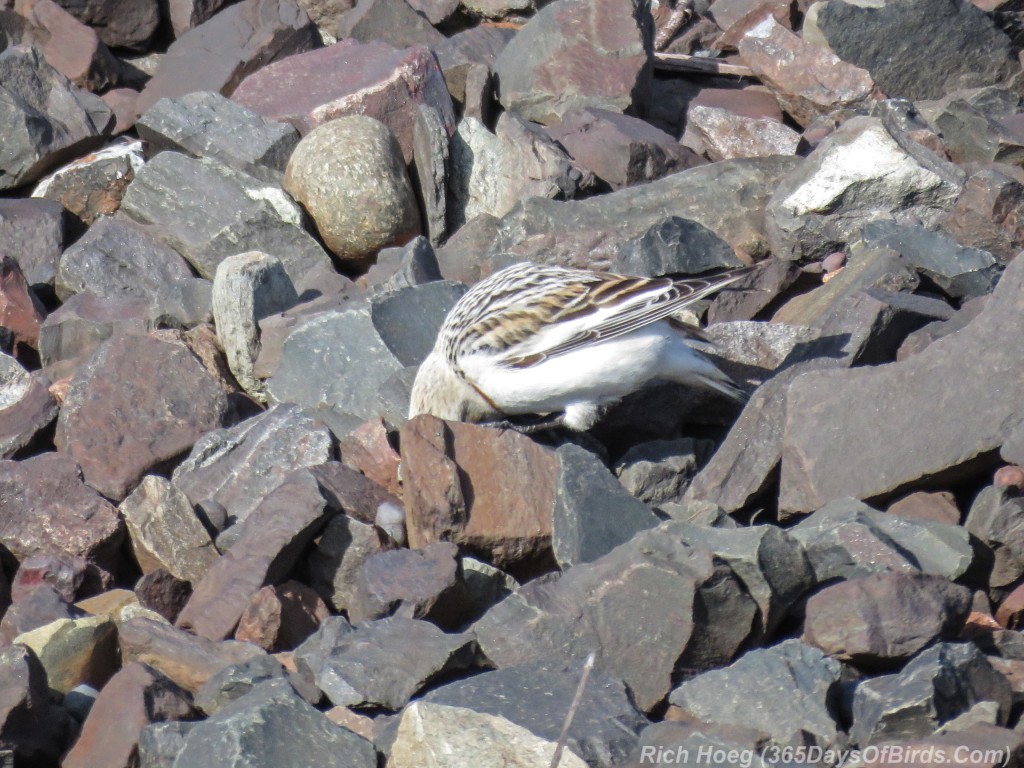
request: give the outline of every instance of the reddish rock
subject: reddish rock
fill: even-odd
[[[145,574],[135,586],[135,593],[141,606],[159,614],[170,622],[174,622],[191,595],[192,591],[191,584],[187,581],[177,578],[165,569],[159,568]]]
[[[767,0],[767,2],[750,2],[730,3],[734,12],[750,8],[738,18],[735,13],[724,14],[721,7],[728,3],[719,2],[714,4],[719,7],[719,12],[715,14],[716,22],[721,26],[722,32],[713,45],[716,49],[734,51],[738,49],[739,43],[749,32],[754,27],[769,15],[782,26],[792,31],[794,29],[793,18],[797,10],[792,0]]]
[[[112,146],[78,159],[59,169],[41,181],[33,192],[35,196],[55,200],[89,226],[101,216],[110,216],[117,212],[126,189],[134,178],[135,170],[143,164],[142,147],[140,141]]]
[[[220,643],[196,636],[162,622],[136,616],[124,622],[119,628],[119,642],[123,664],[138,661],[153,667],[193,694],[212,676],[226,667],[244,662],[265,653],[252,644],[230,641]]]
[[[458,598],[463,587],[461,580],[457,546],[448,542],[437,542],[418,550],[400,549],[376,554],[367,559],[358,572],[355,596],[348,608],[349,617],[354,623],[382,618],[392,615],[412,619],[424,618],[444,626],[452,626],[456,623]]]
[[[928,520],[955,525],[959,525],[961,516],[952,493],[942,492],[931,493],[922,491],[913,493],[888,506],[887,513],[899,516],[923,520]]]
[[[111,135],[118,135],[131,129],[134,125],[138,114],[136,110],[139,92],[131,88],[115,88],[104,93],[101,97],[114,114],[115,122]]]
[[[93,704],[75,745],[61,763],[63,768],[131,768],[138,765],[138,737],[143,728],[152,723],[195,719],[200,714],[192,707],[190,694],[148,664],[129,662],[107,682]]]
[[[148,337],[122,336],[107,341],[79,371],[70,386],[60,415],[55,441],[60,449],[80,461],[85,481],[110,498],[122,500],[148,471],[188,451],[202,433],[224,425],[230,407],[224,391],[194,355],[184,347]]]
[[[867,71],[842,61],[826,48],[808,43],[781,25],[769,14],[764,20],[753,26],[737,46],[744,61],[773,92],[785,110],[802,126],[807,126],[817,117],[826,115],[840,108],[863,105],[877,94],[876,86]]]
[[[108,46],[142,51],[146,50],[160,20],[160,3],[156,0],[58,0],[66,9],[83,23],[95,29],[101,40]]]
[[[84,616],[84,611],[73,606],[63,599],[53,587],[48,584],[41,584],[25,594],[21,595],[18,600],[12,603],[0,621],[0,646],[10,644],[16,637],[62,619],[78,618]]]
[[[1024,491],[1024,467],[1012,465],[1002,467],[995,472],[993,479],[993,484],[998,487],[1004,487],[1017,489],[1019,491]]]
[[[156,73],[138,97],[136,111],[141,115],[161,98],[177,98],[193,91],[210,90],[229,96],[246,76],[276,60],[315,48],[318,37],[315,27],[303,11],[291,0],[244,0],[227,8],[180,37],[170,46]]]
[[[1024,245],[1024,184],[994,167],[980,171],[969,177],[956,202],[943,226],[963,245],[988,250],[1005,263],[1013,259]]]
[[[255,594],[241,617],[235,635],[237,640],[250,642],[270,652],[291,650],[306,640],[330,614],[326,605],[312,588],[295,581],[289,581],[281,585],[264,587]]]
[[[64,602],[71,603],[83,596],[80,591],[90,573],[90,564],[82,558],[67,555],[41,554],[28,557],[21,562],[11,584],[11,600],[20,601],[41,584],[46,584],[53,588]],[[99,586],[99,581],[94,574],[90,585]]]
[[[167,0],[167,12],[170,19],[174,37],[179,38],[192,29],[202,24],[210,19],[225,6],[229,4],[232,0]],[[305,5],[301,1],[300,6]]]
[[[413,159],[413,132],[420,105],[425,104],[436,108],[449,135],[454,132],[455,122],[452,105],[440,67],[430,49],[420,45],[399,51],[382,42],[359,43],[353,40],[345,40],[332,46],[294,56],[265,67],[242,82],[234,92],[232,99],[268,118],[292,124],[304,135],[322,123],[346,115],[366,115],[382,121],[398,140],[407,163]]]
[[[34,349],[38,348],[39,333],[40,327],[46,315],[44,308],[30,287],[17,261],[6,252],[0,254],[0,326],[12,332],[15,345],[14,352],[18,358],[21,345]]]
[[[708,158],[714,161],[750,157],[768,157],[774,155],[791,155],[795,154],[801,138],[798,133],[781,122],[767,118],[750,118],[725,109],[696,105],[691,105],[687,113],[687,131],[695,133],[700,139]]]
[[[82,557],[110,573],[116,569],[124,529],[114,507],[80,480],[78,467],[72,459],[60,453],[48,453],[18,461],[0,461],[0,542],[19,561],[36,554],[55,554]]]
[[[1024,584],[1015,588],[1000,604],[995,613],[995,620],[1005,628],[1017,630],[1024,624]]]
[[[339,439],[339,451],[341,460],[344,464],[357,470],[395,496],[401,496],[401,486],[399,475],[400,456],[391,444],[385,423],[381,420],[375,420],[366,423]]]

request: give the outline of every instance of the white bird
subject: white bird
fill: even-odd
[[[542,426],[563,425],[577,431],[589,430],[605,408],[657,378],[713,389],[737,400],[746,397],[731,380],[700,352],[712,348],[699,330],[671,317],[680,310],[744,277],[751,269],[743,268],[707,279],[644,278],[520,262],[476,284],[453,306],[441,328],[434,348],[421,365],[413,385],[409,418],[425,412],[446,420],[507,423],[508,416],[535,414],[553,417]]]

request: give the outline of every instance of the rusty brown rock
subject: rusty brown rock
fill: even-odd
[[[235,635],[237,640],[250,642],[270,652],[290,650],[302,643],[330,614],[326,605],[313,589],[297,581],[289,581],[281,585],[264,587],[255,594],[241,617]]]
[[[53,588],[64,602],[73,603],[80,595],[80,591],[90,573],[90,564],[82,558],[67,555],[49,554],[40,554],[28,557],[21,562],[11,584],[10,596],[12,600],[17,601],[26,596],[41,584],[47,584]],[[94,575],[90,582],[99,583]]]
[[[183,347],[148,337],[124,336],[107,341],[80,370],[68,388],[55,439],[56,445],[81,463],[84,480],[109,498],[120,500],[126,497],[146,473],[187,451],[204,432],[224,425],[230,408],[224,391],[193,354]]]
[[[161,615],[169,622],[174,622],[191,595],[192,589],[190,582],[178,578],[163,568],[158,568],[145,574],[137,583],[134,590],[140,605]]]
[[[1005,263],[1014,258],[1024,245],[1024,184],[996,168],[984,169],[969,177],[943,225],[961,245],[988,250]]]
[[[46,315],[44,307],[30,287],[17,261],[9,254],[5,252],[0,257],[0,326],[10,331],[13,337],[15,358],[25,351],[20,347],[38,348],[40,327]]]
[[[400,456],[391,444],[385,423],[378,419],[366,423],[339,439],[339,453],[343,463],[357,470],[395,496],[399,496],[401,492],[399,477]]]
[[[953,494],[946,492],[929,492],[919,491],[910,494],[890,505],[886,512],[898,516],[958,525],[960,521],[961,515]]]
[[[1017,630],[1024,624],[1024,584],[1017,587],[1006,596],[1000,604],[995,613],[995,620],[1006,629]]]
[[[55,200],[89,226],[100,217],[113,215],[120,207],[122,197],[134,177],[135,170],[143,164],[142,145],[138,141],[106,148],[77,159],[57,170],[39,182],[33,193],[37,197]]]
[[[687,113],[687,131],[692,130],[699,136],[708,158],[714,161],[737,158],[795,154],[801,137],[798,133],[781,122],[767,118],[750,118],[725,109],[696,105],[692,105]]]

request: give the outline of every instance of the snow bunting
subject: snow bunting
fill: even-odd
[[[745,397],[735,384],[700,352],[711,347],[698,330],[671,317],[682,309],[749,274],[747,267],[706,279],[644,278],[521,262],[498,272],[474,286],[456,304],[445,319],[432,352],[421,365],[412,388],[410,418],[425,412],[443,419],[476,422],[502,422],[510,416],[532,414],[552,416],[546,426],[563,425],[578,431],[590,429],[603,409],[657,378],[710,388],[737,399]]]

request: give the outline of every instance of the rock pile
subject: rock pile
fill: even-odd
[[[1024,765],[1024,257],[1024,34],[1016,4],[997,0],[643,2],[634,0],[0,0],[0,565],[0,765],[18,768],[184,768],[215,765],[398,768],[549,765],[588,656],[597,658],[568,729],[561,766],[734,765]],[[707,393],[659,383],[622,401],[587,435],[533,435],[406,415],[411,384],[447,313],[473,282],[523,259],[658,277],[758,264],[741,284],[698,307],[724,367],[752,396],[742,408]]]

